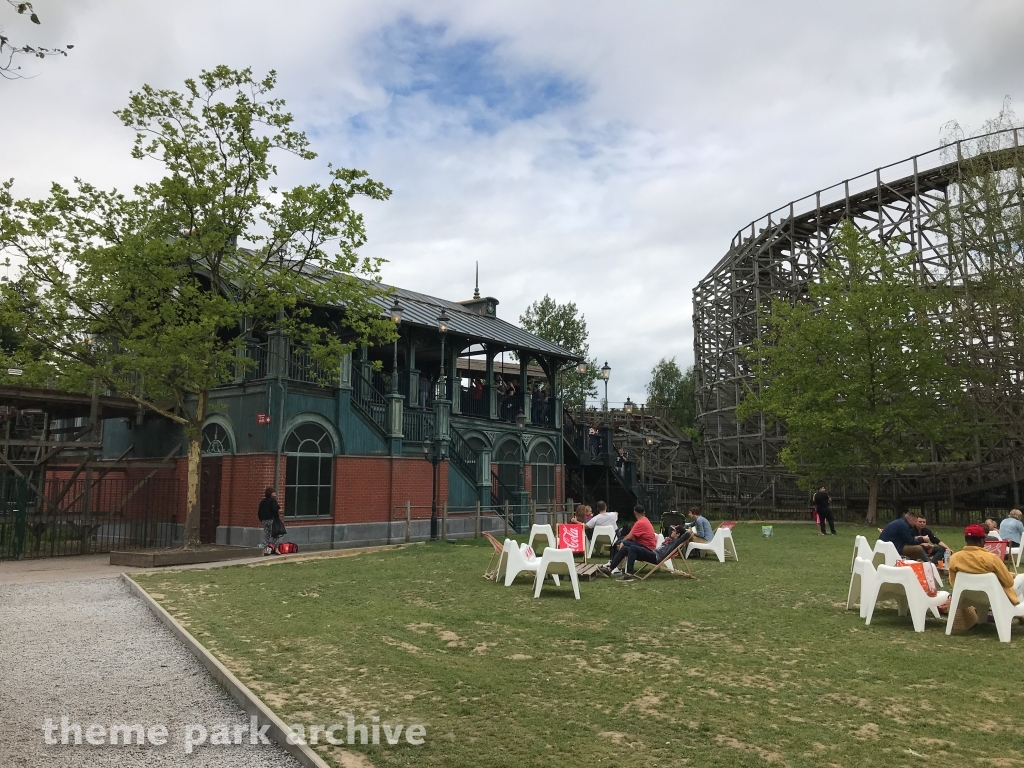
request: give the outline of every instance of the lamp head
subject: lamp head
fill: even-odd
[[[602,378],[607,381],[610,377],[611,368],[606,361],[600,370]]]
[[[437,318],[438,331],[442,334],[446,334],[448,330],[448,324],[450,319],[442,306],[440,313]]]
[[[624,406],[624,410],[627,414],[631,414],[633,411],[634,405],[628,396]]]
[[[580,361],[577,366],[578,373],[582,375],[587,373],[589,367],[587,361]]]
[[[524,413],[519,413],[521,414],[517,414],[516,419],[517,428],[521,431],[525,430],[526,422],[526,417]]]
[[[396,296],[393,304],[390,308],[390,316],[396,327],[400,325],[404,309],[399,303],[399,302]]]

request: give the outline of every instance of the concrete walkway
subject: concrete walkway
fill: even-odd
[[[0,676],[0,745],[4,746],[0,765],[27,768],[114,766],[210,766],[214,768],[294,768],[299,764],[275,745],[249,744],[248,717],[186,649],[115,576],[129,569],[108,566],[106,556],[61,558],[0,564],[0,656],[3,660]],[[186,734],[191,727],[195,742],[201,726],[209,734],[224,724],[234,739],[236,725],[242,745],[201,745],[186,754]],[[143,745],[109,745],[110,726],[141,724],[146,731]],[[69,729],[68,744],[47,745],[44,724],[48,718],[56,727],[50,736],[60,743],[62,716],[81,728],[82,744],[75,746],[74,728]],[[102,740],[95,730],[93,740],[106,742],[99,746],[87,744],[88,726],[104,728]],[[167,744],[151,745],[150,732],[160,741],[159,725],[167,728]]]

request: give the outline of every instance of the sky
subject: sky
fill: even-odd
[[[325,181],[327,164],[361,168],[393,190],[390,201],[362,204],[369,238],[364,253],[385,258],[384,282],[454,300],[470,298],[478,261],[481,293],[499,298],[498,315],[515,323],[528,305],[548,294],[560,303],[574,301],[589,323],[591,356],[612,366],[608,399],[642,401],[652,367],[663,357],[693,363],[692,288],[725,254],[732,236],[754,219],[810,192],[935,147],[953,119],[969,134],[997,115],[1006,97],[1024,98],[1024,4],[1018,0],[805,2],[540,1],[260,0],[35,0],[39,27],[0,4],[0,29],[14,41],[51,46],[74,44],[68,58],[21,60],[26,79],[0,82],[5,139],[0,146],[0,178],[14,178],[16,195],[42,197],[51,183],[83,178],[97,185],[127,189],[160,169],[129,157],[133,135],[113,115],[142,84],[179,89],[184,79],[219,64],[278,72],[278,90],[319,156],[312,162],[280,161],[282,185]]]

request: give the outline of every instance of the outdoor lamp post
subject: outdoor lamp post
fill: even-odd
[[[587,391],[581,379],[580,386],[581,402],[579,427],[581,444],[579,447],[581,451],[588,449],[587,438],[586,413],[586,397]],[[577,366],[577,372],[582,376],[588,372],[589,368],[587,361],[581,360]]]
[[[604,409],[605,413],[605,425],[608,426],[610,417],[608,407],[608,381],[610,377],[611,368],[606,361],[600,370],[602,378],[604,379],[605,387]]]
[[[398,392],[398,332],[404,310],[396,296],[394,303],[390,309],[390,316],[395,326],[396,334],[394,343],[392,381],[391,386],[392,395]]]
[[[437,495],[437,468],[440,461],[437,441],[433,439],[433,436],[424,437],[423,446],[424,456],[432,465],[432,497],[430,527],[430,540],[435,542],[438,538]]]
[[[445,370],[445,341],[448,328],[448,324],[450,319],[442,306],[440,313],[437,318],[437,325],[441,340],[440,366],[439,383],[439,399],[446,399],[447,393],[447,388]]]
[[[516,423],[520,439],[521,458],[520,469],[520,485],[521,493],[520,497],[522,505],[525,505],[527,492],[525,481],[525,465],[526,457],[524,433],[527,420],[525,413],[521,413],[516,415]],[[525,508],[522,513],[525,513]]]

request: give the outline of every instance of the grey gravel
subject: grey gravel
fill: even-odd
[[[297,761],[275,745],[250,745],[246,734],[242,745],[200,746],[185,754],[185,727],[196,723],[211,731],[218,725],[248,725],[249,718],[184,647],[118,579],[99,579],[56,583],[0,584],[0,765],[43,768],[51,766],[204,766],[229,768],[298,767]],[[167,746],[98,746],[46,745],[42,725],[48,716],[58,727],[64,714],[84,729],[89,725],[135,724],[167,726]]]

